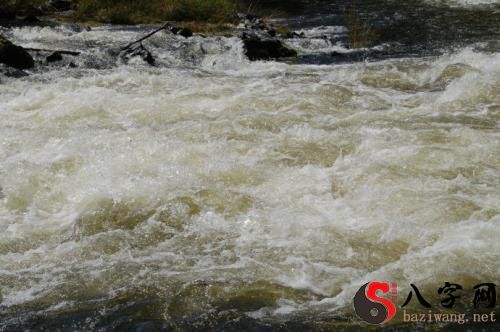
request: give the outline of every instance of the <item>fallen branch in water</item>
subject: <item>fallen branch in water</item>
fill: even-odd
[[[155,60],[151,53],[141,44],[143,43],[139,43],[138,47],[133,48],[131,47],[123,51],[126,56],[138,56],[142,57],[142,59],[150,65],[153,66],[155,65]]]
[[[171,27],[170,23],[165,23],[164,25],[157,29],[153,31],[141,38],[133,42],[122,48],[122,50],[124,50],[128,49],[134,45],[140,43],[146,39],[149,38],[155,34],[169,27]]]
[[[81,52],[64,50],[51,50],[47,49],[29,48],[23,48],[27,51],[39,52],[56,53],[67,55],[77,56],[81,54]]]

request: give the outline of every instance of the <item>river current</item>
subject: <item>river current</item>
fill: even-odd
[[[351,306],[354,293],[367,281],[385,280],[399,283],[402,301],[415,283],[429,302],[440,301],[436,289],[448,280],[468,289],[481,282],[500,282],[500,44],[491,29],[472,41],[439,45],[428,55],[400,54],[393,58],[325,63],[325,54],[351,51],[331,41],[347,32],[342,25],[315,25],[311,15],[307,24],[295,27],[309,38],[284,41],[299,52],[300,62],[248,62],[240,38],[219,36],[184,38],[161,32],[143,43],[157,59],[155,68],[138,59],[119,58],[118,48],[150,31],[150,27],[98,27],[88,31],[73,26],[12,28],[2,30],[11,40],[24,47],[77,50],[83,53],[79,57],[66,56],[62,64],[39,68],[23,78],[0,77],[0,330],[73,330],[187,330],[318,329],[357,328],[360,323]],[[435,1],[425,3],[468,11],[484,10],[499,13],[498,1]]]

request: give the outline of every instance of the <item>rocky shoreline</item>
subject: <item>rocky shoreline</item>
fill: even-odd
[[[297,56],[297,51],[285,45],[282,41],[291,38],[304,38],[304,36],[289,31],[283,27],[279,33],[276,27],[266,22],[262,18],[251,15],[239,14],[240,24],[234,26],[229,35],[240,38],[245,48],[245,54],[250,61],[267,60],[276,60],[284,58],[292,58]],[[0,72],[9,77],[22,77],[28,75],[27,70],[63,61],[67,57],[74,57],[79,56],[80,52],[68,50],[56,50],[25,48],[14,44],[3,35],[0,29]],[[132,41],[118,52],[119,56],[126,62],[135,57],[141,57],[148,65],[155,66],[155,59],[153,55],[142,42],[162,30],[186,39],[195,36],[192,30],[167,23],[136,41]],[[34,27],[55,27],[65,24],[53,20],[41,19],[33,16],[29,19],[10,16],[0,21],[0,28],[20,28],[25,26]],[[76,24],[76,29],[90,31],[92,27]],[[69,62],[66,66],[75,67],[74,62]],[[36,61],[35,58],[42,58],[42,61]],[[197,35],[205,37],[202,33]]]
[[[405,12],[402,4],[380,8],[372,0],[363,5],[358,4],[357,10],[344,11],[338,3],[321,2],[308,6],[308,10],[329,13],[323,17],[314,12],[305,15],[283,19],[265,18],[246,13],[238,14],[235,22],[224,24],[224,30],[207,33],[195,33],[200,22],[191,22],[194,31],[190,30],[188,22],[172,22],[167,27],[160,29],[164,25],[102,25],[111,30],[142,30],[145,37],[151,32],[163,30],[181,41],[185,39],[222,36],[241,40],[245,56],[251,61],[265,61],[274,60],[307,64],[336,64],[366,61],[376,61],[393,58],[436,56],[458,47],[477,42],[489,42],[498,35],[500,28],[495,19],[500,14],[490,13],[483,7],[476,10],[418,6]],[[12,30],[27,27],[48,27],[56,29],[64,27],[78,33],[100,28],[100,26],[90,27],[85,23],[73,23],[72,1],[49,1],[43,9],[15,13],[0,9],[0,32],[4,41],[0,47],[0,74],[13,77],[21,77],[45,67],[62,66],[72,68],[78,67],[75,57],[79,57],[79,51],[86,51],[86,45],[59,48],[45,45],[43,49],[29,48],[23,49],[23,44],[10,37]],[[159,66],[157,55],[148,44],[131,40],[122,45],[108,46],[108,53],[124,64],[135,58],[141,59],[150,66]],[[440,26],[449,21],[454,30],[461,32],[456,37]],[[443,23],[435,18],[434,10],[447,20]],[[311,34],[311,25],[319,29]],[[392,9],[397,11],[393,14],[384,12]],[[428,20],[421,19],[419,15],[424,15]],[[124,47],[130,42],[130,47]]]

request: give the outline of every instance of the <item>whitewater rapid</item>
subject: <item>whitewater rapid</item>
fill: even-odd
[[[500,4],[500,0],[423,0],[430,4],[435,5],[441,5],[459,7],[470,7],[486,5],[495,5]]]
[[[363,283],[373,280],[397,281],[403,294],[413,282],[435,302],[435,284],[450,280],[468,287],[481,282],[500,282],[500,130],[500,53],[494,40],[444,52],[441,56],[319,66],[273,62],[248,62],[238,38],[218,37],[183,39],[159,33],[146,44],[157,58],[158,67],[150,67],[138,58],[124,64],[112,49],[142,35],[144,30],[102,27],[88,31],[67,27],[10,29],[9,37],[26,47],[80,50],[84,54],[64,61],[75,63],[77,68],[62,66],[39,70],[24,79],[1,77],[0,94],[0,330],[32,324],[40,316],[80,323],[72,327],[83,330],[123,323],[123,313],[173,322],[179,326],[207,326],[208,322],[240,318],[269,321],[344,319],[352,315],[352,296]],[[312,45],[294,44],[301,52],[339,50],[339,46],[318,41]],[[343,29],[330,26],[329,30],[344,33]]]

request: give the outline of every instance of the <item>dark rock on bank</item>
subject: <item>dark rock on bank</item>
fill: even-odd
[[[178,33],[178,35],[180,35],[184,37],[184,38],[188,38],[193,36],[193,32],[190,29],[186,28],[182,28]]]
[[[260,30],[266,30],[270,29],[270,28],[262,18],[249,14],[238,14],[239,17],[242,25],[247,29]]]
[[[263,36],[268,37],[270,36],[274,38],[278,35],[278,32],[272,24],[270,24],[260,17],[248,14],[242,14],[238,14],[240,19],[240,23],[239,28],[245,30],[248,32],[258,36]]]
[[[293,57],[297,57],[297,52],[283,45],[282,42],[276,39],[264,40],[257,37],[245,37],[243,41],[246,52],[247,57],[252,61],[261,60],[268,60],[280,58]]]
[[[0,36],[0,62],[17,69],[29,69],[34,67],[34,61],[31,55],[25,50],[21,47],[13,44],[11,42],[1,35]]]
[[[170,26],[170,31],[174,34],[182,36],[185,38],[188,38],[193,36],[193,32],[188,28],[180,28],[173,26],[171,28]]]
[[[284,30],[275,27],[267,22],[262,18],[253,15],[240,13],[238,15],[240,19],[240,23],[239,27],[240,31],[240,37],[243,41],[246,54],[250,61],[263,60],[268,60],[282,58],[296,57],[298,52],[284,45],[279,38],[283,38],[283,34],[280,30]]]

